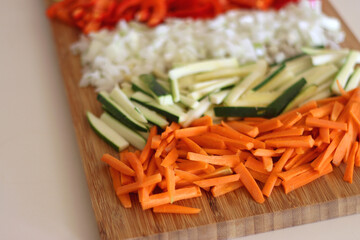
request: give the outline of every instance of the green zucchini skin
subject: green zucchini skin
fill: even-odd
[[[129,117],[131,116],[126,116],[123,111],[119,109],[113,101],[101,93],[99,93],[97,97],[98,101],[103,104],[109,113],[126,126],[132,129],[138,130],[139,131],[146,132],[148,129],[144,124],[138,123],[134,120],[133,122]]]
[[[267,106],[267,108],[265,116],[269,118],[277,116],[283,111],[286,107],[299,93],[303,87],[308,82],[303,78],[302,78],[287,89],[276,99],[271,103]]]
[[[282,63],[280,67],[269,76],[263,81],[252,89],[253,91],[257,91],[258,90],[265,85],[278,74],[286,67],[285,63]]]

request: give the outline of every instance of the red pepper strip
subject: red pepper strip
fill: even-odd
[[[141,5],[141,9],[137,12],[135,17],[137,21],[144,22],[148,21],[148,20],[150,16],[150,10],[146,3],[148,2],[146,1],[144,1]]]
[[[167,9],[166,0],[148,0],[149,2],[152,6],[152,13],[149,20],[147,21],[147,25],[151,27],[157,25],[163,21],[166,15],[167,11]]]
[[[169,17],[187,18],[190,17],[195,19],[198,18],[208,18],[212,16],[212,7],[210,3],[208,3],[195,9],[187,10],[181,10],[170,12],[166,15]]]
[[[132,8],[128,8],[124,13],[122,19],[124,19],[126,21],[130,21],[134,19],[135,19],[135,15],[139,8],[137,7],[130,7]]]
[[[272,7],[276,8],[274,9],[279,9],[285,6],[289,3],[296,3],[300,1],[298,0],[274,0]]]
[[[115,11],[115,16],[114,14],[115,19],[119,20],[119,19],[123,18],[123,16],[127,9],[131,8],[132,7],[140,7],[141,5],[141,0],[122,0],[118,5]]]
[[[265,10],[269,9],[269,8],[272,4],[274,0],[257,0],[256,2],[256,6],[258,9]]]

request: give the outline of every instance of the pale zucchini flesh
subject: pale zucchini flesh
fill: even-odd
[[[312,84],[303,88],[300,92],[286,107],[283,111],[284,112],[286,112],[295,108],[299,106],[299,105],[307,100],[312,97],[316,93],[318,86],[314,84]]]
[[[133,102],[133,103],[144,115],[148,121],[160,127],[161,128],[165,128],[169,123],[163,116],[152,110],[136,102]]]
[[[345,88],[346,91],[349,91],[354,89],[358,87],[359,87],[360,79],[360,68],[358,68],[360,67],[356,68],[354,72],[350,78]]]

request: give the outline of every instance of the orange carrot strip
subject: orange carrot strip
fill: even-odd
[[[263,164],[265,169],[267,172],[271,172],[273,168],[273,161],[272,157],[268,156],[263,156],[262,159]]]
[[[279,160],[280,161],[276,162],[274,167],[262,190],[262,192],[265,196],[269,197],[275,185],[276,181],[278,177],[277,175],[281,172],[286,163],[290,158],[295,149],[292,148],[288,148]]]
[[[165,177],[161,182],[157,184],[159,188],[163,189],[161,190],[166,190],[168,186],[168,179],[166,179],[166,168],[165,170]],[[182,180],[179,176],[175,176],[173,181],[174,181],[176,185]],[[191,182],[186,182],[189,183]]]
[[[236,182],[232,182],[224,184],[215,185],[211,190],[212,194],[214,197],[218,197],[228,193],[236,190],[237,189],[241,188],[243,185],[243,183],[239,181],[234,181]]]
[[[318,105],[322,105],[327,104],[331,102],[335,102],[344,103],[348,100],[345,97],[341,96],[334,96],[336,97],[331,97],[323,99],[321,99],[316,101]]]
[[[125,155],[125,157],[129,162],[131,166],[134,170],[136,174],[136,177],[139,182],[142,182],[145,176],[142,165],[136,154],[132,152],[127,152]]]
[[[110,173],[115,191],[116,191],[117,188],[121,186],[120,177],[119,172],[115,169],[111,167],[110,168]],[[117,193],[117,196],[121,203],[124,208],[131,208],[132,204],[131,205],[131,200],[129,194],[125,194],[119,195]]]
[[[235,130],[248,136],[254,138],[259,134],[259,130],[257,127],[249,125],[245,123],[238,121],[230,121],[226,123],[226,124]],[[223,122],[222,120],[222,125],[224,125]]]
[[[343,87],[340,83],[338,79],[337,78],[336,82],[340,92],[342,96],[347,97],[345,98],[349,98],[349,93],[345,91]]]
[[[232,155],[233,153],[232,151],[225,149],[216,149],[208,148],[204,148],[204,151],[209,154],[216,155]]]
[[[219,138],[213,138],[215,137],[211,134],[208,133],[203,135],[189,138],[200,146],[206,148],[211,148],[226,149],[226,145],[223,140],[217,139]]]
[[[278,177],[285,181],[289,181],[290,179],[307,171],[312,170],[312,166],[309,164],[305,164],[291,169],[287,171],[278,173]]]
[[[206,115],[204,116],[194,120],[190,125],[190,127],[203,126],[209,126],[213,125],[213,121],[211,117],[208,115]]]
[[[170,203],[170,201],[167,191],[162,193],[150,195],[148,200],[141,203],[143,211],[144,210]],[[176,201],[199,197],[201,196],[201,191],[199,187],[197,186],[193,186],[191,187],[181,188],[175,190],[174,198],[174,202]]]
[[[305,153],[306,152],[306,148],[300,147],[295,149],[295,152],[298,156],[300,153],[300,155]]]
[[[319,173],[319,172],[315,170],[311,170],[303,173],[297,176],[292,178],[288,181],[283,181],[282,184],[286,194],[315,180],[320,177],[325,175],[333,171],[332,165],[330,164],[328,164],[325,168],[323,172]]]
[[[336,121],[343,110],[344,109],[344,105],[337,101],[335,101],[332,112],[331,113],[330,120],[332,121]]]
[[[187,159],[194,161],[198,161],[205,162],[211,164],[223,166],[235,167],[240,161],[239,158],[240,157],[236,155],[232,155],[214,156],[207,156],[191,152],[189,152],[187,156]]]
[[[248,169],[248,170],[255,180],[259,181],[260,182],[265,184],[270,174],[268,172],[267,174],[255,171],[251,169]],[[278,178],[275,184],[275,186],[280,186],[281,184],[281,180]]]
[[[205,173],[208,174],[212,173],[216,170],[214,166],[210,164],[209,164],[207,168],[205,169],[204,170]]]
[[[178,159],[178,155],[177,150],[176,148],[173,148],[166,156],[162,162],[161,165],[164,167],[168,167],[174,163]]]
[[[168,144],[165,148],[163,152],[163,153],[166,152],[164,153],[169,153],[172,149],[176,148],[177,142],[177,141],[178,140],[174,139],[169,143]]]
[[[312,117],[317,118],[322,118],[331,114],[333,110],[334,102],[331,102],[327,104],[317,108],[315,108],[309,111],[312,116]]]
[[[122,173],[120,174],[121,184],[124,185],[128,185],[126,184],[134,183],[135,181],[133,177],[126,175]]]
[[[152,137],[151,144],[151,149],[157,149],[159,146],[161,142],[161,137],[160,135],[156,135]]]
[[[173,141],[175,137],[174,132],[170,133],[166,138],[166,142],[169,143]]]
[[[260,123],[265,121],[269,119],[258,117],[245,117],[243,120],[243,122],[255,122]]]
[[[233,172],[231,168],[226,166],[222,166],[224,167],[217,168],[214,172],[203,174],[198,175],[203,179],[219,177],[233,174]]]
[[[259,203],[263,203],[265,200],[261,191],[255,180],[250,173],[246,168],[243,163],[241,163],[237,165],[234,170],[236,173],[240,174],[240,179],[243,184],[255,201]]]
[[[307,136],[302,136],[286,137],[273,139],[269,139],[265,141],[266,146],[268,147],[272,147],[281,148],[286,147],[284,148],[292,147],[296,148],[297,147],[305,147],[309,148],[313,147],[314,143],[314,139],[309,135]]]
[[[354,143],[351,148],[348,160],[347,162],[345,171],[343,179],[348,182],[351,183],[353,182],[353,174],[355,162],[355,156],[358,149],[358,142],[354,142]]]
[[[157,133],[157,128],[158,127],[155,126],[151,127],[148,138],[147,137],[147,142],[144,148],[141,152],[139,159],[142,164],[147,160],[150,158],[151,152],[152,139]]]
[[[200,176],[193,174],[189,172],[177,169],[174,169],[175,174],[180,177],[180,178],[185,180],[191,182],[197,181],[203,179]]]
[[[312,150],[308,152],[307,152],[299,157],[292,165],[293,166],[289,165],[289,167],[288,168],[286,163],[285,168],[285,170],[289,170],[290,169],[295,168],[302,165],[310,162],[315,159],[319,155],[317,151]],[[290,164],[291,159],[288,163]]]
[[[120,195],[127,193],[136,191],[140,189],[151,185],[156,184],[160,182],[162,178],[160,174],[159,173],[148,177],[145,177],[144,181],[142,183],[137,181],[138,182],[136,182],[118,187],[116,191],[117,194]]]
[[[274,149],[266,149],[258,148],[258,149],[251,151],[254,156],[261,157],[274,157],[281,156],[281,153],[276,152]]]
[[[322,156],[320,156],[315,160],[311,163],[311,165],[314,169],[319,171],[319,170],[324,168],[328,164],[327,161],[337,148],[339,144],[343,137],[343,135],[344,134],[340,133],[336,135],[336,136],[331,142],[325,151]],[[331,159],[330,160],[331,162]]]
[[[351,145],[351,136],[349,132],[347,132],[343,137],[339,143],[335,151],[332,163],[336,166],[339,166],[342,161],[344,158]]]
[[[162,140],[160,144],[155,153],[155,157],[158,158],[159,158],[164,150],[168,144],[165,138],[164,140]]]
[[[177,164],[181,170],[185,171],[196,170],[202,170],[207,169],[208,165],[208,163],[204,162],[196,162],[188,160],[185,160],[185,161],[177,163]]]
[[[202,210],[198,208],[187,207],[173,204],[164,204],[166,205],[157,206],[153,208],[153,212],[156,213],[165,213],[182,214],[197,214]]]
[[[176,139],[187,137],[186,138],[197,136],[204,134],[208,132],[208,126],[199,126],[197,127],[191,127],[180,129],[174,131],[174,135]]]
[[[321,141],[329,144],[330,142],[330,133],[329,128],[325,128],[321,127],[319,130],[319,137],[321,140]]]
[[[229,147],[230,146],[238,150],[249,150],[253,148],[254,146],[254,144],[253,143],[241,140],[234,140],[230,138],[223,137],[223,139],[226,145],[227,146]]]
[[[279,120],[275,118],[271,119],[270,119],[259,124],[257,126],[259,130],[259,133],[262,133],[270,131],[278,128],[284,125],[283,124],[280,120]]]
[[[161,158],[157,158],[154,154],[155,163],[159,172],[162,176],[165,176],[165,169],[162,165],[161,167],[161,162],[162,162]]]
[[[167,185],[167,190],[169,195],[170,201],[170,203],[173,203],[174,199],[175,189],[175,176],[173,168],[170,166],[165,168],[165,174]]]
[[[358,149],[355,156],[355,167],[360,167],[360,147],[358,147]],[[360,146],[360,143],[358,142],[359,145],[358,146]]]
[[[198,185],[199,187],[204,188],[214,186],[220,184],[224,184],[232,182],[239,181],[240,177],[240,175],[238,174],[235,174],[231,175],[225,176],[214,178],[213,178],[202,180],[195,181],[194,184]]]
[[[301,113],[297,112],[292,112],[294,113],[289,114],[289,116],[283,120],[282,119],[283,126],[279,128],[281,129],[287,129],[291,127],[302,119],[303,115]]]
[[[333,129],[337,129],[341,130],[346,131],[348,127],[346,123],[340,122],[336,122],[328,120],[320,119],[311,117],[307,117],[306,120],[306,124],[307,126],[316,127],[323,127]]]
[[[282,121],[295,112],[300,112],[298,113],[304,114],[308,112],[312,109],[316,108],[318,105],[316,101],[311,101],[301,106],[286,113],[280,115],[275,118],[281,121]]]
[[[206,151],[200,147],[197,143],[192,140],[188,138],[184,137],[183,139],[182,137],[182,141],[186,144],[190,151],[198,153],[203,155],[207,155]]]
[[[257,148],[265,148],[265,144],[262,142],[258,140],[245,135],[236,131],[226,124],[224,122],[224,126],[214,125],[210,127],[210,131],[219,135],[229,138],[247,142],[253,143],[254,147]]]
[[[131,176],[135,176],[135,171],[126,165],[126,164],[119,160],[109,154],[104,154],[101,159],[101,160],[109,165],[118,171],[126,175]]]
[[[249,156],[246,161],[245,163],[245,167],[256,171],[259,172],[266,174],[268,174],[267,170],[265,169],[264,164],[260,161],[256,160],[253,156]]]
[[[283,137],[298,136],[302,135],[304,132],[304,128],[289,128],[291,129],[286,129],[272,132],[261,136],[256,139],[261,140],[265,140],[273,138]]]

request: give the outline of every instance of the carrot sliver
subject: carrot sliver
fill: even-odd
[[[129,152],[125,153],[125,158],[127,159],[134,170],[136,174],[136,177],[139,182],[142,182],[145,176],[142,164],[141,163],[136,154],[132,152]]]
[[[161,137],[160,135],[156,135],[152,137],[151,144],[151,149],[157,149],[159,146],[161,142]]]
[[[235,181],[235,182],[226,183],[226,184],[215,185],[211,190],[212,194],[214,197],[218,197],[228,193],[236,190],[242,187],[243,185],[243,183],[239,181]]]
[[[294,112],[290,114],[289,115],[289,116],[282,121],[283,125],[283,126],[279,128],[281,129],[287,129],[291,127],[295,124],[302,119],[302,114],[298,112]]]
[[[177,163],[177,164],[181,170],[186,171],[195,170],[193,171],[199,170],[203,170],[208,168],[208,163],[206,162],[198,161],[200,162],[190,161],[191,160],[187,160],[182,162]]]
[[[295,149],[289,147],[281,157],[278,162],[276,162],[274,167],[262,190],[262,192],[265,196],[269,197],[273,189],[278,178],[277,174],[282,171],[282,170],[286,163],[290,158]]]
[[[159,158],[168,144],[166,140],[167,139],[165,139],[161,141],[157,149],[156,148],[155,157],[158,158]]]
[[[135,176],[135,171],[128,166],[126,164],[114,157],[109,154],[104,154],[100,160],[106,163],[110,166],[112,167],[121,173],[130,176]]]
[[[202,179],[212,178],[224,176],[233,174],[233,172],[231,168],[226,166],[218,168],[213,172],[199,175]]]
[[[173,204],[164,204],[166,205],[157,206],[153,208],[153,212],[156,213],[164,213],[181,214],[197,214],[202,210],[198,208],[187,207]]]
[[[339,144],[343,137],[342,133],[337,133],[336,137],[334,138],[326,149],[322,156],[319,157],[311,163],[311,165],[315,170],[319,170],[323,168],[323,167],[327,165],[327,162],[326,162],[333,153],[337,148]]]
[[[216,149],[208,148],[204,148],[204,151],[209,154],[216,155],[232,155],[233,153],[232,151],[225,149]]]
[[[333,129],[337,129],[345,131],[347,131],[347,124],[342,122],[337,122],[329,120],[320,119],[312,117],[307,117],[306,120],[306,124],[307,126],[316,127],[321,127]]]
[[[189,152],[187,156],[187,159],[194,161],[199,161],[221,166],[225,166],[234,167],[240,162],[239,158],[240,157],[236,155],[232,155],[214,156],[207,156],[191,152]]]
[[[150,195],[148,200],[141,203],[142,207],[143,210],[167,204],[171,203],[170,202],[169,196],[167,192],[162,193]],[[201,191],[199,187],[197,186],[191,186],[193,187],[188,187],[184,188],[176,189],[174,195],[174,202],[181,200],[189,199],[191,198],[200,197],[201,195]]]
[[[175,130],[174,133],[175,138],[177,139],[186,137],[187,138],[202,135],[208,132],[208,126],[199,126],[197,127],[191,127]]]
[[[138,182],[136,182],[118,187],[116,191],[117,194],[120,195],[127,193],[136,191],[140,189],[141,188],[146,187],[151,185],[156,184],[160,182],[162,178],[160,174],[159,173],[148,177],[145,177],[144,181],[142,183]]]
[[[275,118],[273,118],[265,121],[257,125],[260,134],[261,133],[262,133],[270,131],[281,127],[282,125],[283,127],[283,123],[279,120]]]
[[[207,155],[206,151],[201,148],[198,144],[189,138],[185,138],[187,137],[183,138],[182,137],[182,141],[186,144],[190,151],[204,155]]]
[[[299,147],[312,148],[314,145],[314,139],[309,135],[305,136],[301,136],[287,137],[273,139],[269,139],[265,141],[266,146],[269,147],[284,148],[295,147],[293,148]]]
[[[256,139],[260,140],[265,140],[275,138],[284,137],[297,136],[301,136],[304,132],[304,128],[290,128],[292,129],[287,129],[281,130],[274,132],[269,133],[261,136]]]
[[[353,174],[355,162],[355,156],[357,152],[358,148],[358,142],[354,142],[354,143],[351,148],[348,161],[347,162],[345,171],[343,179],[348,182],[351,183],[353,182]]]
[[[336,121],[343,110],[344,109],[344,105],[337,101],[335,101],[330,117],[331,122],[332,121]]]
[[[209,126],[213,125],[213,121],[211,117],[208,115],[206,115],[204,116],[194,120],[190,125],[190,127],[205,126]]]
[[[329,144],[330,142],[330,133],[329,128],[325,128],[321,127],[319,130],[319,136],[322,142],[327,143]]]
[[[283,181],[282,184],[286,194],[315,180],[320,177],[325,175],[333,171],[332,165],[331,164],[327,164],[323,172],[319,173],[318,171],[314,170],[310,170],[299,175],[290,179],[289,181]]]
[[[298,113],[304,114],[310,111],[310,110],[318,107],[318,103],[315,101],[311,101],[298,108],[292,110],[277,117],[275,118],[277,119],[281,121],[282,121],[295,112],[300,112]]]
[[[278,173],[278,177],[282,179],[284,181],[288,181],[292,178],[303,173],[307,171],[312,170],[312,166],[310,164],[306,164],[293,168],[288,171]]]
[[[295,168],[302,165],[310,162],[316,158],[319,154],[315,150],[311,150],[303,154],[299,155],[296,156],[289,160],[286,164],[284,168],[285,170],[289,170],[290,169]]]
[[[161,165],[164,167],[168,167],[172,165],[178,158],[178,153],[176,148],[173,148],[166,156],[162,162]]]
[[[189,172],[177,169],[174,169],[175,174],[180,177],[180,178],[185,180],[191,182],[197,181],[203,179],[200,176],[193,174]]]
[[[157,128],[158,127],[155,126],[151,127],[148,138],[147,137],[147,142],[144,148],[141,152],[139,159],[142,164],[147,160],[150,158],[151,153],[152,149],[151,148],[152,144],[152,140],[153,138],[157,133]]]
[[[266,174],[268,174],[268,173],[264,166],[263,162],[259,161],[252,156],[249,156],[246,161],[245,163],[245,167],[253,170],[259,172]]]
[[[224,184],[237,181],[240,179],[240,175],[238,174],[234,174],[232,175],[224,176],[220,177],[207,179],[203,180],[195,181],[194,183],[200,187],[203,188],[214,186],[220,184]]]
[[[272,149],[264,149],[258,148],[258,149],[251,151],[254,156],[261,157],[274,157],[281,156],[282,153],[279,153]]]
[[[264,156],[263,155],[262,159],[264,167],[267,172],[271,172],[273,168],[273,161],[272,157]]]
[[[261,191],[255,180],[250,173],[246,168],[243,163],[241,163],[237,165],[234,170],[236,173],[240,174],[240,179],[243,184],[255,201],[259,203],[263,203],[265,200]]]
[[[115,191],[116,191],[117,188],[121,186],[120,177],[120,176],[119,172],[115,169],[111,167],[110,168],[110,173]],[[132,207],[131,200],[129,194],[125,193],[126,194],[118,195],[117,193],[117,196],[123,207],[127,208],[131,208]]]
[[[322,118],[331,114],[333,110],[334,102],[331,102],[323,106],[310,110],[309,113],[313,116],[311,117],[318,118]]]
[[[227,122],[226,124],[235,130],[248,136],[254,138],[259,134],[259,130],[258,127],[249,125],[245,123],[243,123],[239,121],[229,121],[231,122]],[[224,123],[222,120],[222,124],[224,127]]]
[[[211,148],[226,149],[226,145],[225,145],[224,141],[217,138],[214,138],[214,136],[210,134],[205,134],[203,135],[189,138],[193,141],[200,146],[206,148]]]
[[[174,169],[173,171],[172,167],[166,167],[165,170],[165,174],[167,186],[167,190],[169,194],[170,202],[171,203],[173,203],[174,199],[175,189],[176,181],[175,183],[175,178]]]
[[[343,137],[339,143],[335,151],[332,163],[336,166],[339,166],[346,154],[349,149],[349,146],[351,146],[351,136],[348,131]]]

